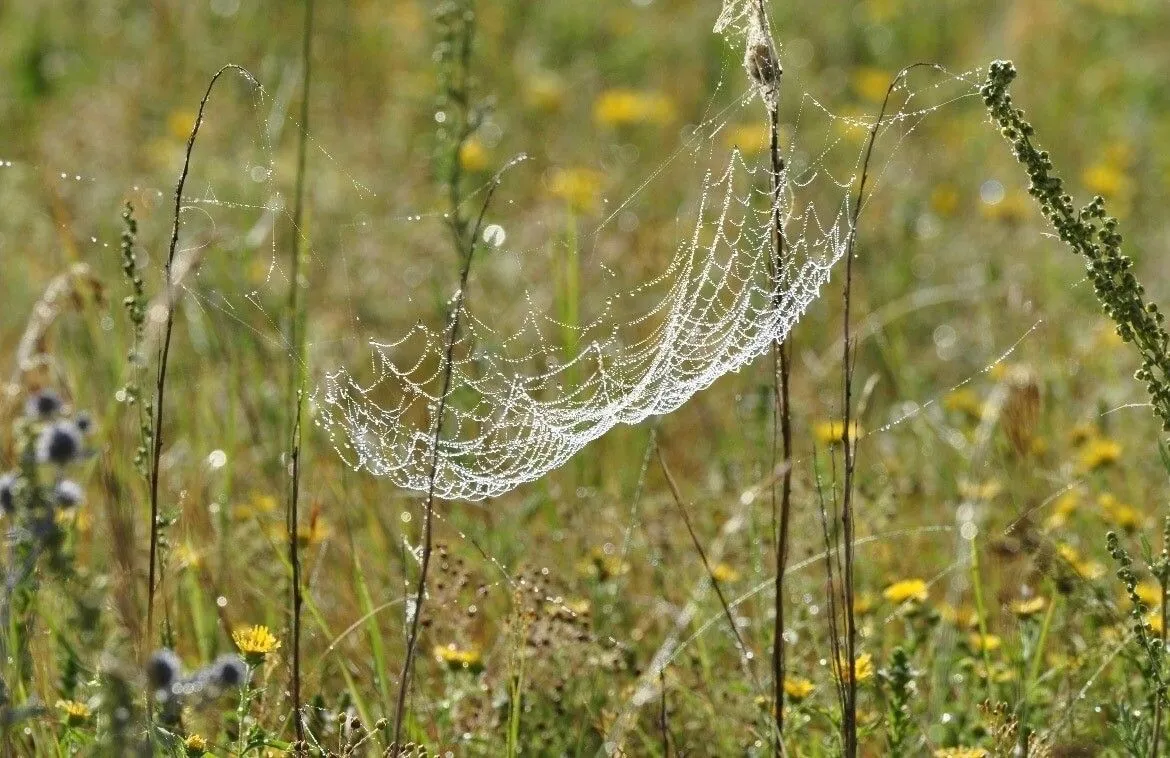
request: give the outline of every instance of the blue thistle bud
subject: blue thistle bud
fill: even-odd
[[[73,421],[60,421],[43,430],[37,444],[37,460],[42,463],[50,463],[60,466],[64,466],[74,461],[81,453],[83,441],[81,432]]]
[[[82,503],[84,499],[84,493],[80,485],[71,480],[61,480],[56,485],[53,493],[56,504],[61,508],[66,509],[74,507]]]
[[[152,690],[169,690],[179,678],[181,671],[181,661],[175,652],[167,648],[163,648],[154,652],[147,661],[146,668],[147,681]]]
[[[248,676],[248,669],[244,661],[237,655],[228,654],[220,657],[209,667],[211,680],[218,686],[225,689],[237,688],[246,683]]]
[[[0,509],[7,514],[11,514],[15,511],[16,501],[16,487],[18,479],[16,472],[11,472],[0,476]]]
[[[62,402],[57,392],[49,388],[45,388],[32,395],[26,403],[26,415],[31,418],[46,420],[51,418],[59,412],[62,406]]]

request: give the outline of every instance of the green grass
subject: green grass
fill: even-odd
[[[234,80],[214,96],[187,193],[263,206],[272,190],[291,200],[296,153],[301,16],[269,0],[245,2],[227,19],[210,10],[232,4],[163,2],[124,8],[50,1],[0,6],[0,153],[0,262],[0,346],[6,383],[25,324],[51,278],[84,261],[104,288],[100,299],[82,282],[49,333],[50,384],[96,419],[92,456],[71,472],[87,494],[67,534],[68,566],[40,565],[27,632],[31,676],[13,682],[17,661],[0,665],[14,707],[43,705],[0,737],[12,755],[116,754],[112,711],[125,691],[139,720],[148,708],[142,662],[167,639],[191,671],[234,649],[231,631],[263,623],[283,644],[256,670],[241,738],[235,693],[184,713],[175,733],[203,735],[224,756],[254,736],[253,756],[285,749],[294,737],[289,699],[289,572],[283,514],[288,419],[283,269],[294,238],[283,215],[272,232],[257,231],[257,210],[210,205],[184,215],[183,242],[205,246],[199,271],[177,305],[161,486],[166,560],[153,630],[144,630],[149,490],[134,464],[140,413],[113,398],[128,377],[129,328],[117,241],[123,200],[135,202],[148,296],[157,296],[170,221],[168,203],[194,109],[210,75],[227,61],[248,67],[269,93],[260,105]],[[973,98],[937,113],[910,135],[862,219],[856,267],[859,386],[877,378],[863,416],[857,485],[860,647],[880,673],[902,647],[914,674],[907,756],[963,745],[1007,755],[1010,721],[1041,732],[1056,754],[1130,755],[1127,718],[1148,719],[1144,653],[1130,638],[1130,603],[1104,539],[1114,529],[1141,569],[1143,536],[1158,554],[1168,495],[1156,421],[1133,374],[1138,360],[1113,337],[1079,262],[1052,239],[1001,139]],[[769,716],[740,660],[722,610],[657,465],[644,469],[650,424],[611,431],[561,470],[485,504],[439,503],[435,559],[406,734],[439,755],[596,755],[617,723],[628,755],[664,755],[661,694],[652,658],[678,640],[663,676],[670,755],[770,755]],[[524,285],[563,323],[588,323],[602,293],[655,276],[686,232],[679,220],[695,186],[690,160],[665,161],[690,125],[740,92],[739,54],[710,35],[716,9],[701,2],[602,5],[481,3],[475,68],[478,92],[495,98],[482,168],[468,167],[468,191],[521,150],[532,158],[511,171],[494,204],[517,258],[485,251],[472,270],[471,312],[513,317],[513,294]],[[876,113],[864,82],[918,60],[936,60],[959,72],[1010,56],[1022,73],[1013,91],[1076,193],[1105,190],[1151,301],[1167,303],[1164,208],[1170,189],[1170,100],[1164,88],[1166,7],[1138,0],[969,4],[873,0],[845,9],[793,2],[774,8],[785,68],[784,121],[795,120],[797,89],[810,91],[837,112]],[[380,0],[317,7],[307,208],[312,230],[303,270],[310,386],[330,367],[364,365],[364,339],[398,335],[418,320],[438,325],[458,272],[439,215],[446,193],[432,175],[436,78],[428,7]],[[308,425],[302,463],[303,695],[314,740],[337,753],[362,736],[344,726],[352,712],[371,733],[355,754],[382,754],[388,742],[406,627],[403,599],[414,589],[420,499],[343,464],[319,429]],[[727,595],[766,687],[772,569],[769,498],[740,499],[771,467],[767,359],[654,422],[659,443]],[[790,675],[812,682],[812,693],[789,706],[787,744],[792,755],[837,755],[839,718],[830,668],[815,476],[831,482],[834,468],[815,425],[838,416],[839,290],[836,280],[796,330],[793,385],[797,446],[792,547]],[[593,120],[598,95],[618,86],[663,93],[675,111],[667,122],[609,128]],[[860,682],[862,754],[884,754],[888,692],[879,674]],[[19,466],[25,378],[0,397],[0,473]],[[600,171],[593,206],[553,194],[556,168]],[[881,595],[894,582],[915,577],[928,583],[928,601],[899,606]],[[635,198],[636,224],[598,224],[661,166],[652,190]],[[69,727],[57,700],[86,702],[93,715]],[[1003,183],[1006,200],[993,207],[979,199],[989,179]],[[250,176],[270,155],[277,169],[272,187]],[[1012,605],[1032,593],[1047,602],[1030,615]],[[1018,413],[1033,386],[1040,401],[1034,416]],[[979,711],[986,699],[1007,705],[1004,719]],[[737,125],[764,117],[754,106],[735,111]],[[568,348],[577,336],[569,327],[549,339]],[[449,644],[466,659],[439,660]]]

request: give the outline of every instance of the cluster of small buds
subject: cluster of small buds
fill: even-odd
[[[1170,336],[1163,326],[1164,317],[1155,304],[1144,302],[1144,289],[1132,272],[1133,260],[1121,254],[1122,235],[1118,231],[1118,219],[1107,215],[1103,198],[1098,195],[1080,210],[1075,209],[1072,197],[1064,191],[1062,180],[1053,174],[1053,164],[1049,154],[1033,145],[1034,127],[1024,119],[1024,111],[1014,107],[1007,89],[1016,76],[1016,69],[1010,61],[996,61],[991,64],[987,79],[980,91],[985,104],[1004,137],[1010,142],[1017,160],[1025,167],[1030,179],[1029,193],[1040,203],[1042,212],[1053,225],[1062,241],[1086,260],[1086,269],[1105,314],[1114,321],[1118,335],[1126,342],[1137,345],[1143,363],[1134,376],[1146,385],[1155,412],[1162,422],[1165,431],[1170,431]]]
[[[65,404],[58,393],[49,387],[30,393],[25,405],[25,415],[18,424],[18,434],[25,437],[26,453],[23,470],[0,473],[0,511],[11,518],[16,517],[22,508],[36,510],[41,516],[50,515],[53,508],[68,510],[81,504],[84,498],[83,488],[73,480],[66,478],[66,469],[87,456],[87,438],[92,431],[93,423],[87,413],[67,414]],[[52,467],[52,486],[46,489],[41,486],[34,469],[37,464]],[[50,506],[48,515],[39,511],[42,505]]]
[[[1138,576],[1133,567],[1133,561],[1127,550],[1121,545],[1117,532],[1109,531],[1106,537],[1107,549],[1119,566],[1116,575],[1122,582],[1130,601],[1130,614],[1133,620],[1132,630],[1138,644],[1145,654],[1145,661],[1142,665],[1143,676],[1151,682],[1154,696],[1163,703],[1167,702],[1167,685],[1163,676],[1165,650],[1162,641],[1155,636],[1146,616],[1150,609],[1137,592]]]
[[[233,654],[222,655],[210,664],[188,675],[184,675],[180,658],[174,651],[164,648],[153,653],[146,663],[145,672],[148,691],[160,708],[160,718],[165,722],[174,723],[178,721],[181,708],[184,704],[201,704],[214,701],[224,694],[238,690],[249,681],[249,669],[243,659]]]

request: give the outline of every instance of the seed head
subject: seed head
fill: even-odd
[[[246,682],[248,677],[248,668],[244,661],[237,655],[227,654],[218,658],[209,668],[209,674],[213,682],[219,687],[225,689],[238,688]]]

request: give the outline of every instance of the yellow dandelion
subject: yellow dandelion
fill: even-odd
[[[744,155],[753,155],[761,153],[768,149],[770,145],[770,131],[764,123],[747,123],[728,126],[724,134],[724,145],[729,148],[738,148]]]
[[[269,654],[281,648],[281,643],[271,632],[267,626],[257,625],[233,631],[232,638],[239,651],[251,665],[257,665]]]
[[[253,493],[247,502],[237,504],[233,510],[234,516],[240,520],[260,519],[275,512],[278,507],[278,502],[274,496],[258,493]]]
[[[1043,611],[1047,604],[1046,598],[1040,596],[1036,596],[1028,599],[1018,599],[1011,602],[1010,607],[1013,614],[1021,618],[1030,618]]]
[[[892,79],[892,75],[884,70],[872,67],[863,67],[854,72],[852,79],[852,86],[854,91],[863,98],[871,102],[880,103],[884,100]]]
[[[190,734],[184,741],[184,746],[186,753],[189,758],[199,758],[207,752],[209,747],[208,741],[199,734]]]
[[[1131,183],[1126,173],[1110,163],[1101,162],[1089,167],[1082,175],[1082,180],[1086,188],[1091,192],[1111,199],[1115,199],[1128,193],[1131,188]]]
[[[596,122],[602,126],[611,127],[618,127],[642,124],[666,124],[673,120],[675,111],[673,103],[665,94],[653,91],[645,91],[622,88],[617,88],[603,91],[594,103],[593,115]]]
[[[463,143],[460,147],[458,157],[460,166],[468,172],[480,172],[489,167],[489,152],[481,141],[473,137]]]
[[[875,602],[873,596],[867,593],[862,593],[855,596],[853,605],[854,615],[861,616],[867,614],[873,609]]]
[[[558,168],[552,172],[549,187],[551,194],[565,201],[571,210],[577,212],[595,212],[599,205],[599,196],[603,176],[595,170],[584,168]]]
[[[472,648],[463,649],[451,644],[445,645],[436,645],[432,651],[437,662],[444,664],[449,670],[478,672],[483,669],[482,654],[478,649]]]
[[[810,680],[798,677],[785,677],[784,682],[784,690],[786,695],[794,701],[798,702],[803,700],[809,696],[815,689],[813,684]]]
[[[1162,590],[1159,584],[1153,581],[1144,581],[1138,583],[1135,588],[1135,593],[1142,602],[1152,609],[1161,606]]]
[[[523,94],[526,104],[533,109],[548,112],[558,111],[562,107],[565,97],[565,89],[563,81],[554,74],[546,73],[541,73],[531,77],[526,83]]]
[[[74,700],[57,700],[56,707],[63,715],[65,722],[68,726],[78,726],[88,721],[92,716],[92,712],[89,706],[82,702]]]
[[[919,603],[925,602],[928,598],[928,586],[924,580],[917,578],[912,578],[899,581],[887,586],[883,592],[883,597],[891,603],[900,604],[908,602]]]
[[[967,416],[969,420],[976,421],[983,417],[984,405],[976,391],[966,388],[960,388],[949,393],[945,396],[942,402],[944,409]]]
[[[1121,458],[1122,448],[1119,443],[1104,437],[1097,437],[1085,443],[1080,458],[1080,462],[1083,470],[1088,471],[1096,470],[1115,463]]]
[[[837,420],[817,422],[813,427],[813,435],[821,445],[833,445],[843,442],[845,438],[845,427],[843,421]],[[857,422],[851,420],[849,428],[850,440],[855,441],[859,437],[861,430]]]
[[[985,634],[973,633],[967,637],[968,647],[975,652],[993,652],[999,649],[1003,643],[999,636],[992,634]]]
[[[858,683],[865,681],[872,678],[874,674],[874,667],[872,655],[868,653],[864,653],[855,658],[855,669]],[[843,679],[848,679],[849,673],[849,668],[846,659],[840,658],[838,661],[840,674]]]
[[[725,563],[720,563],[712,568],[711,573],[715,580],[722,583],[728,583],[738,581],[740,577],[739,572],[729,565]]]

